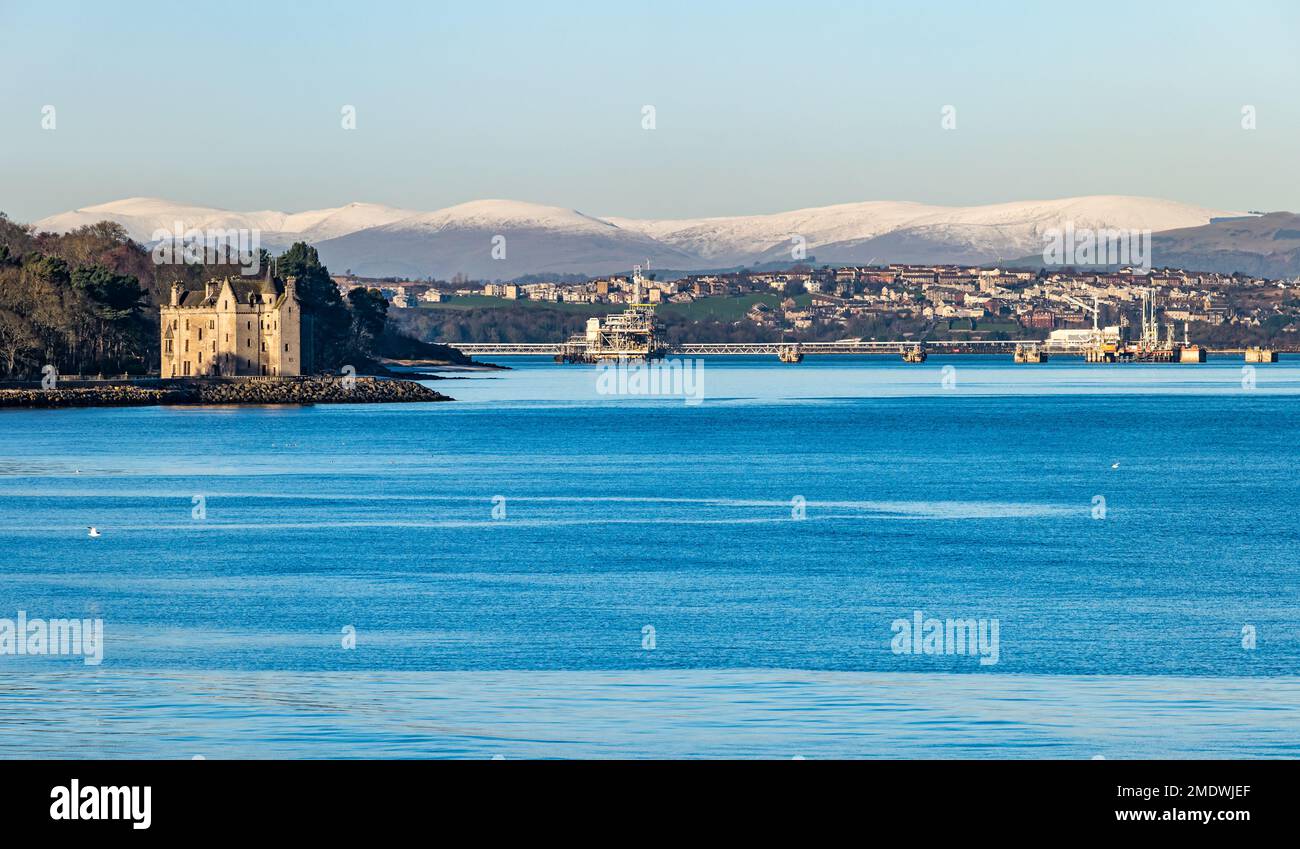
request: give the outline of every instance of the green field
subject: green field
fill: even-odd
[[[725,322],[739,321],[754,304],[762,302],[773,308],[778,307],[784,297],[777,293],[763,293],[729,297],[713,297],[701,298],[690,304],[664,304],[658,307],[657,311],[666,316],[672,316],[690,320],[713,320]],[[811,302],[811,295],[804,294],[793,298],[800,308],[806,308]]]

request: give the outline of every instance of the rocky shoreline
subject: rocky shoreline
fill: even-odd
[[[116,382],[99,385],[66,386],[50,390],[35,388],[0,388],[0,407],[48,408],[67,407],[110,407],[176,405],[301,405],[339,403],[396,403],[449,401],[454,399],[412,381],[366,377],[345,378],[325,377],[238,380],[226,379],[167,381]]]

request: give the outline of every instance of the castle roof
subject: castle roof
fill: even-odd
[[[195,308],[203,305],[207,299],[204,292],[200,291],[185,290],[181,292],[178,301],[179,306],[187,308]]]
[[[242,302],[247,302],[250,295],[280,295],[283,291],[283,287],[270,280],[263,278],[254,279],[240,278],[234,278],[228,280],[237,299]]]

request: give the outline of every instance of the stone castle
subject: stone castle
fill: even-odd
[[[180,281],[172,284],[170,304],[160,305],[161,337],[161,378],[252,376],[281,377],[311,374],[310,345],[304,346],[303,316],[293,277],[282,283],[269,274],[264,279],[234,278],[209,281],[201,292],[186,290]]]

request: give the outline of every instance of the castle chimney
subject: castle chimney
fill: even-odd
[[[182,282],[176,279],[171,286],[171,293],[170,304],[173,308],[179,306],[180,300],[184,287]]]
[[[205,300],[212,299],[215,295],[218,288],[215,279],[209,279],[205,284]]]

